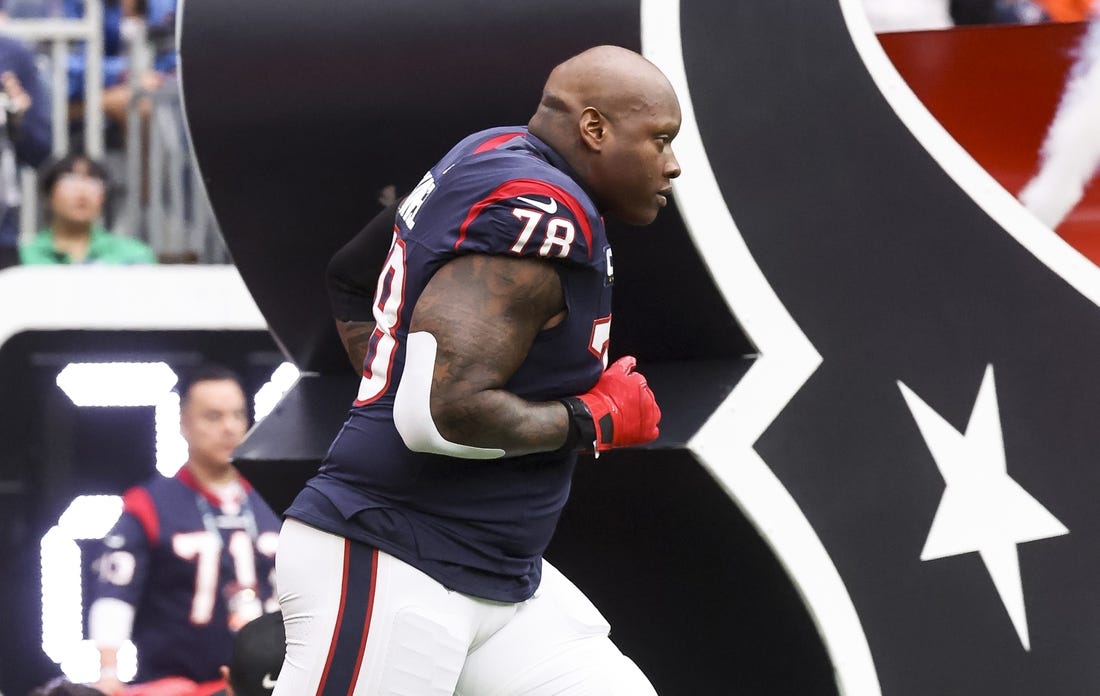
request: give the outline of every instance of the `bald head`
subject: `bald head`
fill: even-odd
[[[604,45],[589,49],[565,61],[553,69],[544,87],[539,106],[529,125],[536,136],[543,130],[554,129],[579,117],[585,108],[594,108],[610,119],[622,118],[651,107],[660,102],[676,103],[675,94],[668,80],[658,68],[638,53],[616,46]]]
[[[657,67],[638,53],[617,46],[603,45],[585,51],[556,66],[547,79],[539,105],[528,125],[530,132],[554,148],[565,160],[594,195],[602,209],[632,224],[650,223],[670,194],[670,180],[679,175],[679,166],[669,146],[680,127],[680,110],[676,95],[669,81]]]

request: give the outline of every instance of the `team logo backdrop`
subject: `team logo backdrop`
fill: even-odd
[[[1097,603],[1096,433],[1098,272],[1030,216],[971,161],[931,119],[893,71],[854,2],[681,0],[515,3],[383,2],[292,4],[187,0],[181,22],[182,75],[188,120],[203,176],[234,259],[280,344],[308,376],[238,453],[267,496],[289,494],[260,473],[266,465],[284,481],[308,477],[336,428],[358,382],[340,353],[323,294],[322,275],[328,256],[381,208],[380,198],[410,189],[426,167],[462,135],[482,127],[525,122],[551,66],[592,44],[614,43],[641,50],[667,72],[679,91],[686,121],[676,147],[685,173],[676,184],[676,204],[648,231],[612,227],[617,286],[612,352],[637,354],[667,414],[661,439],[649,450],[612,453],[580,466],[575,492],[549,555],[609,614],[615,639],[642,665],[662,693],[948,694],[1081,693],[1096,689]]]

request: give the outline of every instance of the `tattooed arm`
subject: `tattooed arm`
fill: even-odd
[[[352,367],[358,373],[362,372],[369,347],[370,338],[374,331],[376,324],[375,320],[363,321],[343,320],[335,318],[335,325]]]
[[[560,402],[531,403],[502,388],[524,360],[538,332],[561,322],[565,315],[564,295],[558,274],[550,263],[535,259],[472,255],[456,258],[437,271],[417,301],[410,325],[410,335],[423,331],[432,335],[437,344],[429,401],[431,418],[444,439],[464,445],[503,450],[509,456],[557,449],[564,444],[569,431],[569,416]]]

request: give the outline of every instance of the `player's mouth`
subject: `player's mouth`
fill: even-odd
[[[669,187],[658,192],[657,196],[660,207],[664,207],[667,205],[668,201],[672,194],[672,189]]]

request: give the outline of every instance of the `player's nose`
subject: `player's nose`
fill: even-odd
[[[668,159],[665,165],[665,176],[669,179],[673,179],[679,177],[681,173],[681,168],[675,154],[672,152],[670,147],[668,154]]]

